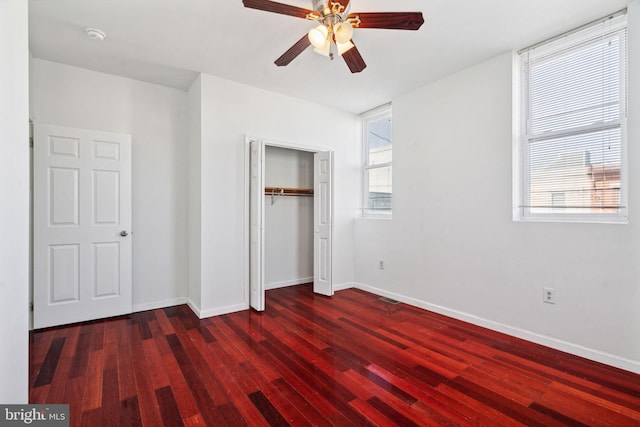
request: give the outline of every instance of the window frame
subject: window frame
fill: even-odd
[[[392,160],[388,162],[372,165],[369,164],[369,153],[370,155],[368,136],[368,123],[379,119],[388,116],[392,119],[392,108],[391,104],[386,104],[361,114],[362,122],[362,143],[363,151],[362,184],[362,216],[373,218],[391,218],[393,210],[393,189],[391,193],[391,208],[382,210],[372,209],[368,207],[369,195],[369,171],[375,169],[379,169],[387,167],[391,167],[391,174],[393,174]],[[393,140],[390,147],[393,153]]]
[[[600,130],[620,128],[620,177],[619,212],[614,213],[602,212],[569,212],[565,209],[554,208],[549,212],[531,212],[528,184],[531,178],[529,142],[540,139],[540,135],[529,134],[527,113],[531,103],[529,87],[525,87],[521,55],[531,48],[513,53],[513,177],[513,220],[527,222],[570,222],[593,223],[611,223],[624,224],[628,223],[628,209],[627,148],[628,144],[627,125],[628,109],[627,105],[628,87],[628,41],[620,48],[625,48],[620,63],[620,86],[619,84],[621,110],[619,119],[607,124],[582,126],[562,131],[553,131],[544,133],[544,140],[549,140],[559,135],[566,135],[572,133],[584,135]],[[604,23],[610,19],[626,14],[626,9],[538,44],[532,47],[546,46],[571,35]],[[628,30],[628,22],[625,17],[624,29]],[[578,46],[582,42],[578,40],[573,46]],[[526,74],[526,80],[530,80],[530,75]]]

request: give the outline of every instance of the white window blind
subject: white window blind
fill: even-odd
[[[626,189],[625,170],[627,58],[626,15],[623,11],[520,52],[520,136],[519,193],[518,208],[521,219],[546,219],[600,221],[618,221],[626,219]]]

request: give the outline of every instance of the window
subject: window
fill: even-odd
[[[514,220],[580,221],[585,222],[626,222],[626,159],[627,73],[626,10],[519,52],[519,88],[515,91],[518,110],[516,121],[517,136],[515,156]]]
[[[391,215],[392,207],[392,117],[390,105],[364,115],[363,122],[364,168],[364,205],[363,212],[364,216],[385,215]]]

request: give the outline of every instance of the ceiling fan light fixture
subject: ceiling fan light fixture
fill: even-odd
[[[323,47],[328,41],[328,36],[329,32],[328,28],[324,25],[320,25],[308,31],[308,36],[309,40],[314,47],[314,48],[319,49]]]
[[[336,42],[344,44],[349,43],[353,35],[353,27],[349,21],[343,21],[338,23],[333,27],[333,31],[335,35]]]
[[[424,22],[423,12],[372,12],[350,13],[352,0],[310,0],[313,6],[312,10],[271,0],[241,0],[245,7],[304,19],[315,22],[317,26],[304,35],[277,59],[273,62],[278,66],[286,66],[308,48],[313,46],[315,52],[333,59],[336,53],[342,56],[351,73],[359,73],[365,69],[366,65],[352,39],[355,28],[391,29],[396,30],[418,30]]]
[[[325,0],[313,0],[313,10],[314,10],[322,14],[322,15],[326,15],[330,13],[329,1]]]
[[[346,52],[356,46],[350,41],[345,42],[347,43],[341,43],[337,41],[336,40],[336,45],[339,55],[343,55]]]
[[[329,40],[327,39],[323,45],[319,47],[314,47],[314,51],[319,54],[327,57],[331,57],[331,44]]]

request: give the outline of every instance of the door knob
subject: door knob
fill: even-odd
[[[129,234],[128,233],[126,230],[122,230],[120,233],[120,236],[125,237]]]

